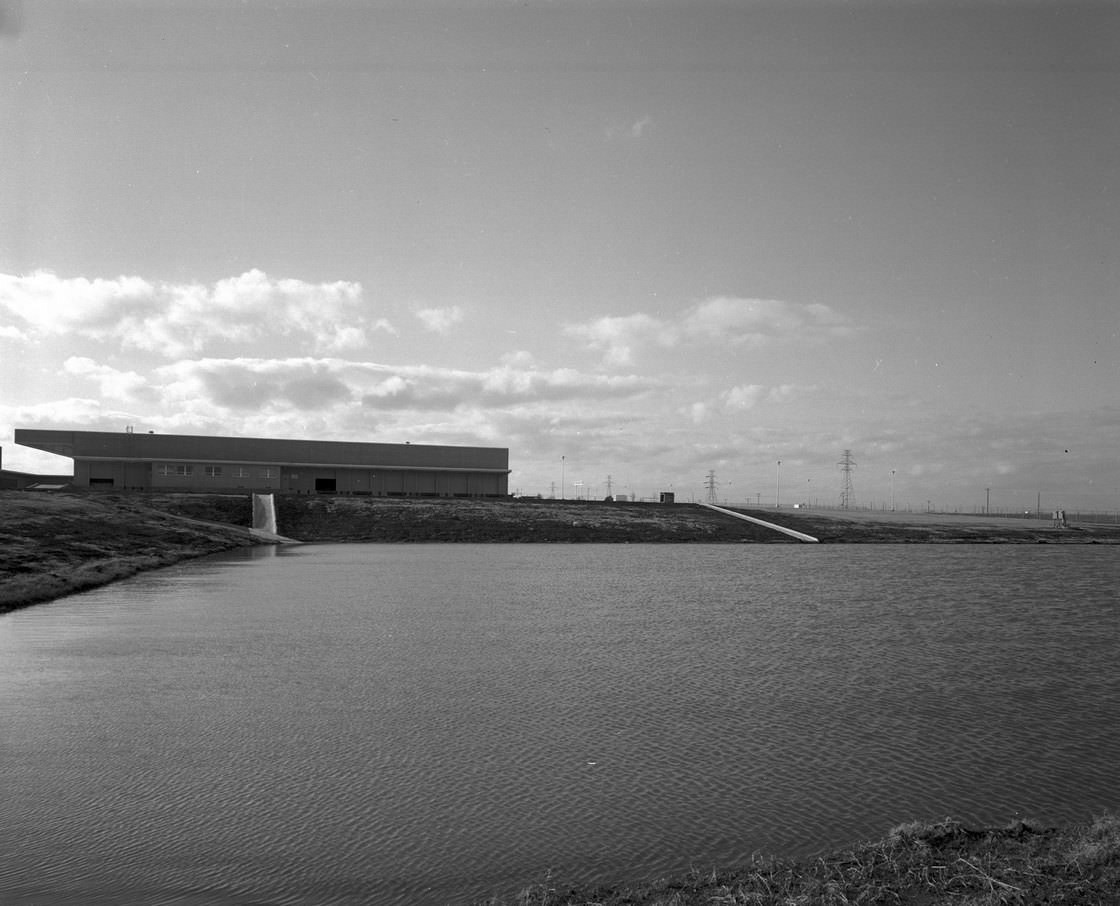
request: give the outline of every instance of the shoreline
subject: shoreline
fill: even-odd
[[[117,581],[140,572],[239,547],[289,542],[430,543],[803,543],[764,525],[770,523],[831,543],[1120,544],[1120,525],[1078,525],[1058,529],[1047,520],[973,516],[756,509],[731,506],[723,513],[701,505],[501,498],[390,498],[276,495],[279,535],[272,538],[252,529],[251,495],[0,491],[0,614]]]
[[[492,897],[474,901],[474,906],[745,906],[828,906],[859,903],[888,903],[924,906],[942,903],[993,904],[1075,903],[1120,904],[1120,816],[1106,813],[1087,822],[1051,827],[1032,821],[1017,820],[1004,827],[970,829],[951,819],[929,824],[914,822],[898,825],[879,841],[864,843],[811,860],[790,860],[773,857],[754,857],[749,863],[726,869],[695,869],[681,876],[587,888],[566,888],[552,877],[525,887],[513,898]]]

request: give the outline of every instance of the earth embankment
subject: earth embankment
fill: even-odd
[[[228,549],[267,541],[250,533],[252,506],[249,494],[125,494],[0,491],[0,612],[111,582],[137,572]],[[773,530],[698,505],[530,499],[430,499],[276,495],[278,533],[292,539],[309,542],[654,543],[801,543]],[[730,508],[810,535],[825,543],[1120,543],[1120,526],[1054,526],[1047,520],[949,516],[937,514],[896,514],[744,509]]]
[[[59,597],[182,560],[256,543],[246,525],[199,521],[152,506],[144,498],[90,494],[50,494],[14,491],[0,492],[0,612]]]
[[[682,505],[665,506],[653,503],[543,500],[527,498],[494,499],[386,498],[331,496],[275,496],[278,532],[300,541],[361,542],[586,543],[732,543],[747,542],[796,543],[780,534],[697,506]],[[150,498],[152,506],[197,519],[231,522],[242,517],[246,507],[242,498],[207,495],[163,495]]]
[[[757,510],[729,507],[735,510],[814,536],[822,543],[967,543],[1120,544],[1120,524],[1077,523],[1058,525],[1051,520],[1029,516],[1003,516],[979,514],[919,513],[849,510]]]

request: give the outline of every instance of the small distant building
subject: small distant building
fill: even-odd
[[[110,490],[224,492],[332,493],[377,496],[508,497],[509,448],[348,442],[35,429],[15,429],[15,443],[74,459],[73,487]]]
[[[675,504],[675,492],[660,492],[659,497],[659,502],[663,504]]]

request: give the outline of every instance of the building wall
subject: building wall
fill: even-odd
[[[508,449],[401,444],[397,445],[94,432],[16,429],[16,443],[72,457],[75,461],[75,486],[119,490],[204,491],[270,491],[284,493],[332,493],[383,496],[506,496],[508,492]]]

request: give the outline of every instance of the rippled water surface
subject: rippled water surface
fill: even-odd
[[[1015,816],[1079,820],[1120,805],[1120,614],[1114,598],[1120,571],[1116,548],[1084,546],[728,546],[312,545],[210,558],[0,618],[0,901],[7,903],[323,904],[344,903],[461,904],[553,875],[567,882],[632,879],[731,862],[757,852],[802,855],[880,835],[902,820],[951,816],[975,823],[1003,823]]]

